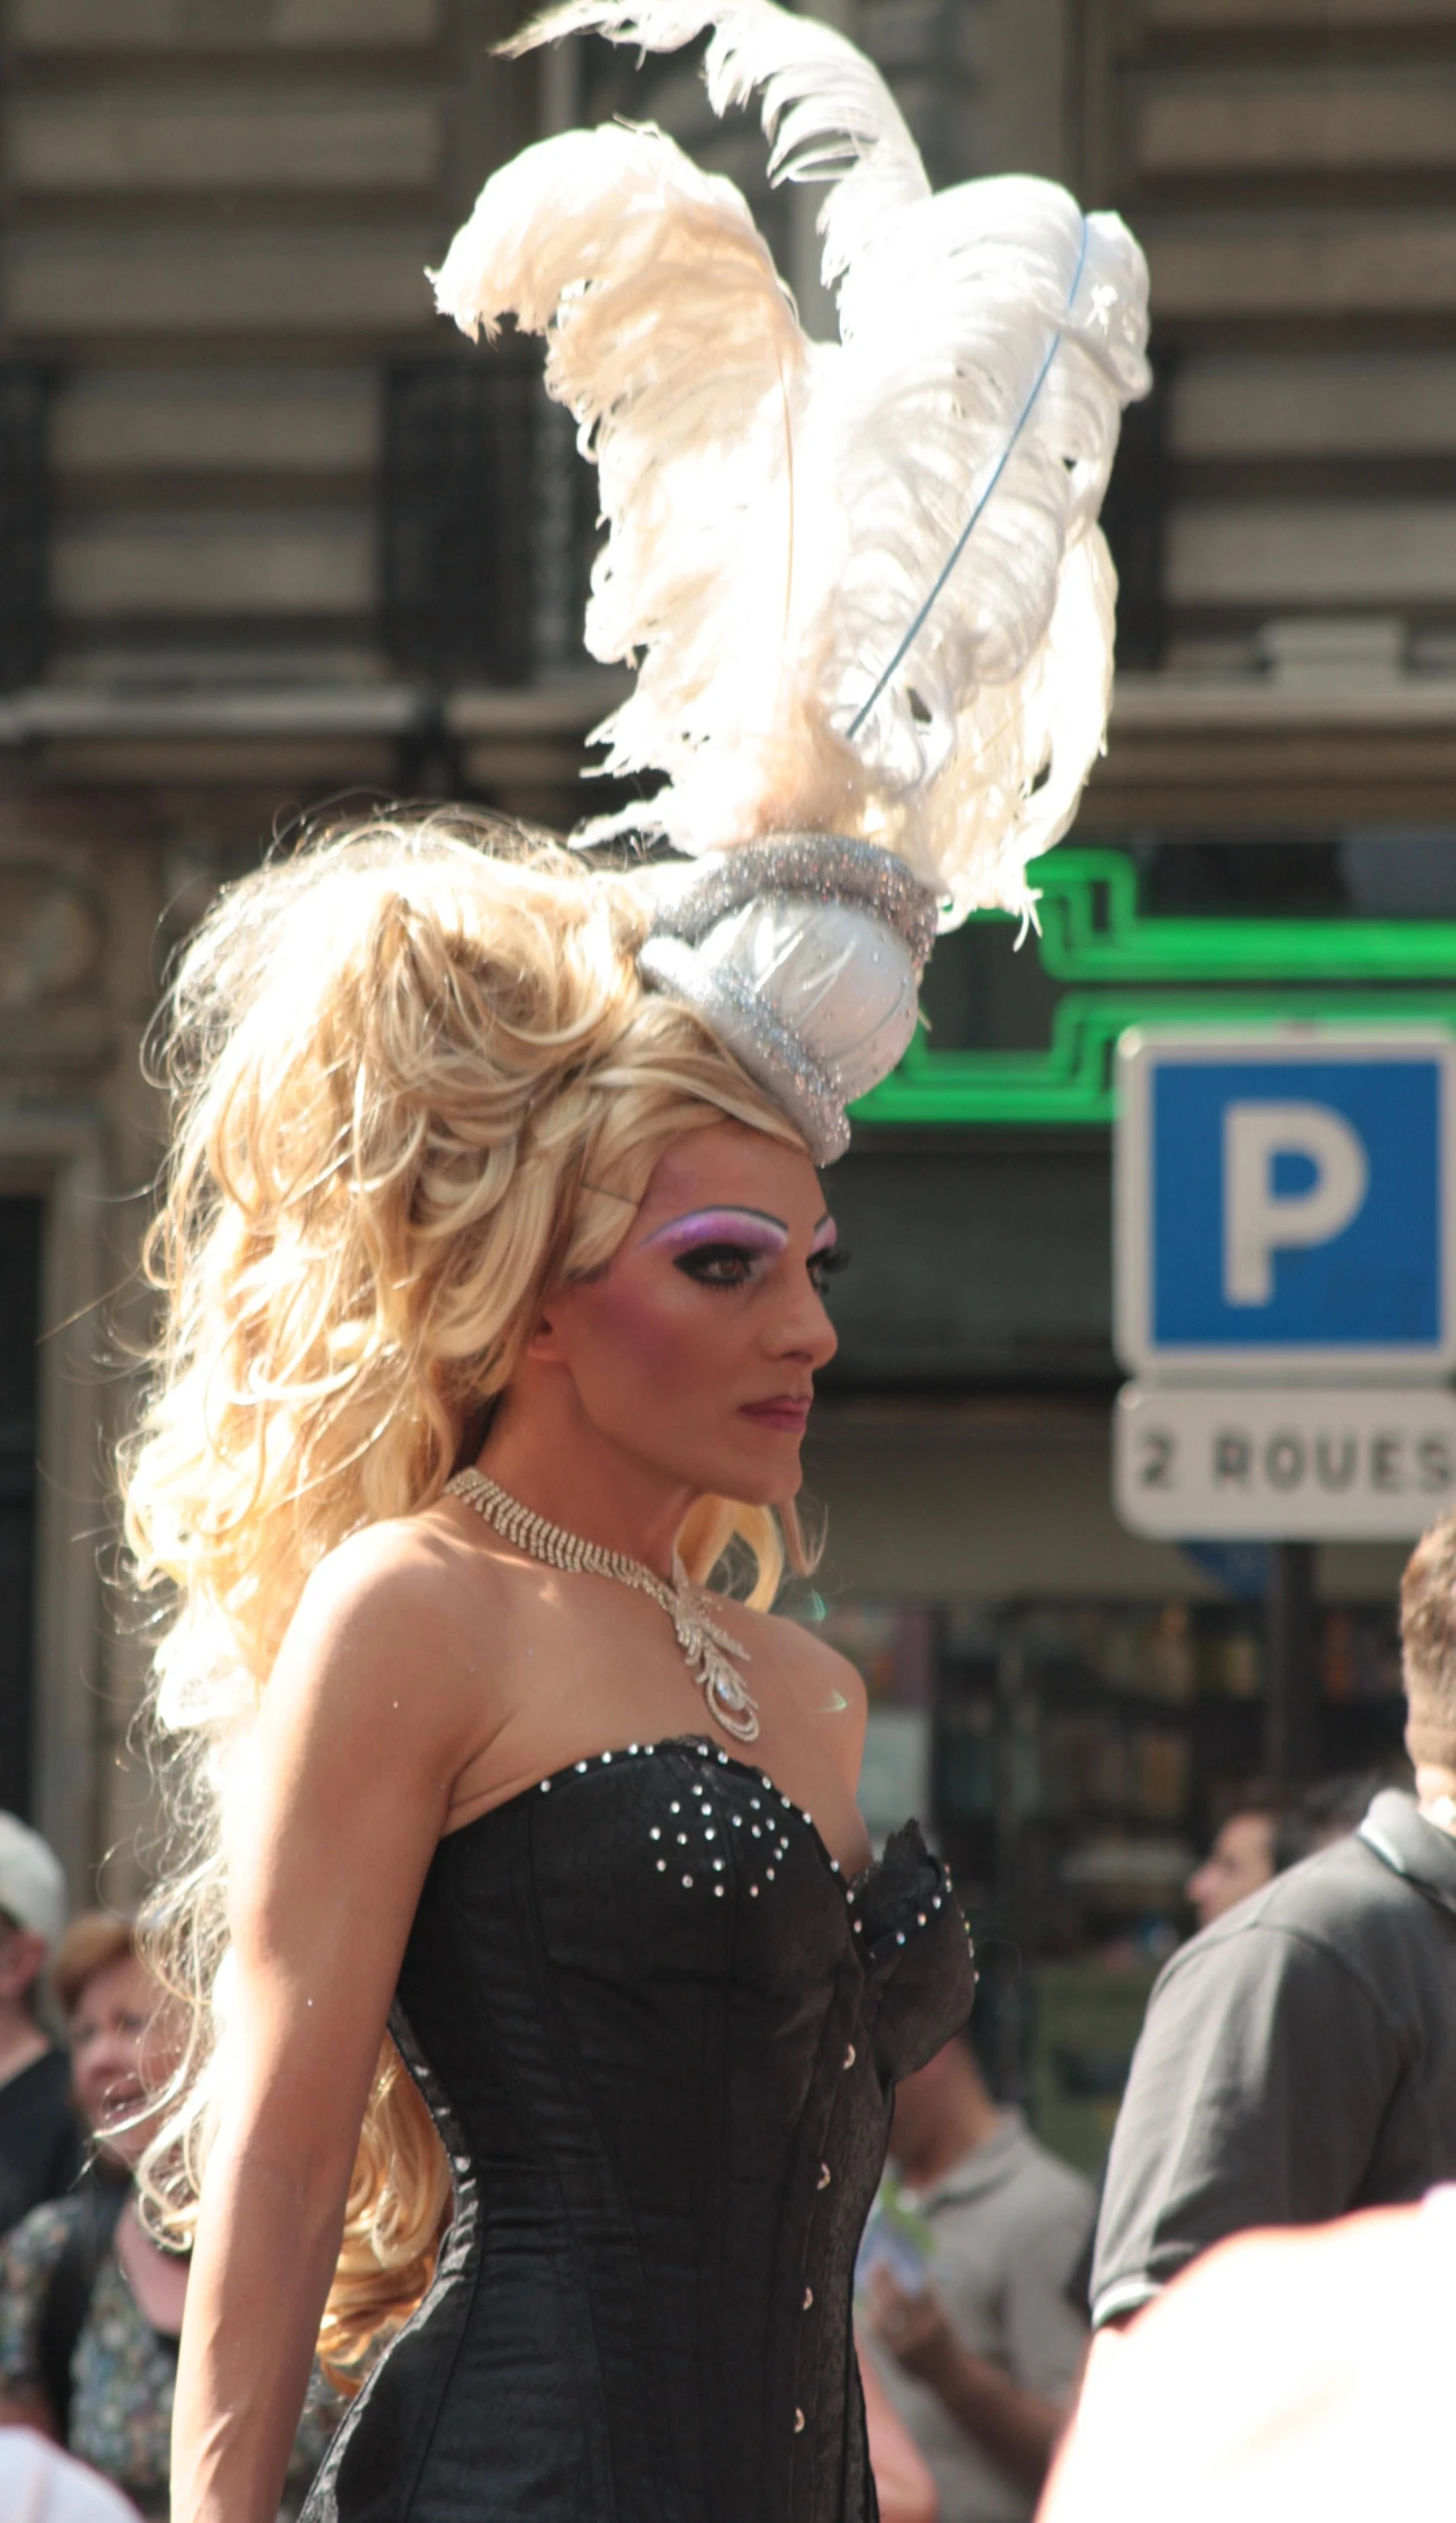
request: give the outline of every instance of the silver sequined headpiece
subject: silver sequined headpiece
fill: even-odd
[[[817,1165],[835,1161],[850,1143],[846,1107],[890,1074],[916,1031],[919,984],[936,935],[938,903],[897,857],[869,843],[810,832],[742,845],[696,863],[651,871],[655,925],[638,959],[646,980],[690,1005],[800,1128]]]

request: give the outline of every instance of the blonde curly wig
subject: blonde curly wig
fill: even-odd
[[[478,1442],[551,1287],[608,1262],[663,1150],[675,1136],[729,1117],[799,1146],[793,1128],[688,1010],[643,988],[634,962],[647,914],[630,878],[598,873],[546,838],[456,812],[381,819],[321,837],[226,892],[183,958],[162,1022],[161,1067],[175,1110],[166,1196],[148,1243],[147,1268],[164,1301],[149,1397],[124,1459],[126,1529],[138,1586],[161,1593],[152,1708],[176,1863],[153,1908],[151,1956],[189,2011],[192,2034],[166,2125],[143,2170],[153,2218],[179,2238],[192,2230],[217,2108],[217,2025],[226,2008],[227,1890],[222,1828],[232,1768],[307,1577],[328,1552],[364,1525],[425,1507]],[[413,2084],[386,2038],[364,2117],[321,2345],[332,2371],[350,2375],[427,2286],[450,2194],[446,2160]],[[705,1499],[679,1537],[690,1573],[703,1582],[731,1556],[751,1580],[750,1601],[771,1602],[787,1557],[805,1564],[795,1518]]]

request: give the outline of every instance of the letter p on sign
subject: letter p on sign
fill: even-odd
[[[1280,1250],[1307,1249],[1329,1242],[1351,1224],[1364,1203],[1369,1185],[1369,1166],[1364,1144],[1347,1120],[1331,1108],[1310,1102],[1233,1102],[1223,1109],[1224,1230],[1223,1249],[1224,1298],[1229,1305],[1266,1306],[1274,1295],[1274,1257]],[[1293,1188],[1279,1189],[1278,1159],[1297,1160],[1309,1178]]]

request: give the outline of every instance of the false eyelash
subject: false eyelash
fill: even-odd
[[[854,1255],[850,1249],[836,1246],[812,1257],[810,1266],[815,1270],[828,1276],[837,1275],[850,1264]]]
[[[766,1258],[761,1251],[723,1241],[718,1241],[689,1247],[674,1257],[673,1266],[689,1276],[696,1277],[701,1269],[716,1262],[727,1262],[740,1264],[748,1271],[756,1262]]]

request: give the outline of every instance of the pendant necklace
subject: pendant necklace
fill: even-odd
[[[532,1559],[562,1571],[603,1576],[649,1596],[669,1617],[690,1675],[703,1692],[709,1717],[734,1741],[755,1742],[760,1730],[757,1706],[730,1656],[747,1662],[749,1652],[712,1620],[704,1591],[691,1585],[675,1560],[672,1584],[638,1561],[574,1535],[530,1510],[477,1468],[459,1471],[445,1485],[444,1494],[457,1496],[474,1508],[502,1537]]]

